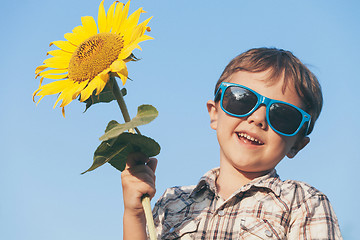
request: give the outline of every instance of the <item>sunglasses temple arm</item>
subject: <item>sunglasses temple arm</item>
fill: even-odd
[[[310,119],[307,124],[306,133],[305,131],[305,136],[308,136],[309,128],[310,130],[311,120],[311,116]]]

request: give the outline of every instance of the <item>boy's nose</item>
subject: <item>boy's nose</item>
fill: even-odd
[[[253,124],[254,124],[259,127],[265,130],[267,128],[266,113],[266,106],[262,105],[263,106],[258,107],[253,113],[249,115],[247,119],[248,123]]]

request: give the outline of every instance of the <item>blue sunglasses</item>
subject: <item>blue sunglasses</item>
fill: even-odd
[[[281,101],[268,98],[244,86],[232,83],[222,82],[215,95],[216,100],[221,89],[220,105],[223,111],[228,114],[235,117],[245,117],[253,113],[259,106],[264,105],[266,106],[266,117],[268,125],[277,133],[286,136],[294,136],[300,131],[305,124],[306,128],[305,135],[307,135],[311,120],[311,115],[294,105]]]

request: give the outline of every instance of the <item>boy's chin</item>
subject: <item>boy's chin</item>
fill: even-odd
[[[266,169],[254,168],[249,167],[245,168],[237,168],[238,172],[245,174],[262,175],[264,175],[272,171],[275,168]]]

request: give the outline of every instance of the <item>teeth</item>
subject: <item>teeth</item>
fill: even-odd
[[[245,133],[239,133],[238,136],[241,137],[245,138],[253,142],[255,142],[259,144],[263,144],[261,141],[253,137],[252,137]]]

